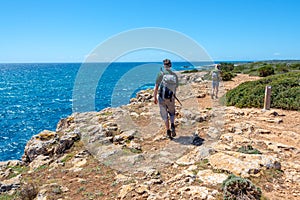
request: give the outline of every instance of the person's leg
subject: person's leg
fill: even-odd
[[[169,120],[167,106],[165,101],[159,98],[159,102],[160,114],[165,124],[165,125],[167,132],[167,136],[170,137],[171,137],[171,133],[170,129]]]
[[[168,131],[170,128],[168,116],[167,119],[165,121],[165,126]]]
[[[219,82],[216,82],[216,88],[215,86],[216,90],[215,88],[216,92],[216,96],[215,94],[216,98],[218,98],[218,94]]]
[[[171,100],[166,101],[167,103],[167,107],[168,113],[170,117],[171,127],[172,137],[175,137],[176,136],[175,127],[175,98],[174,98]]]
[[[212,81],[212,91],[211,98],[213,99],[215,91],[216,86],[216,82],[214,81]]]

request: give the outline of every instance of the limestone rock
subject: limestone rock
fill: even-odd
[[[209,169],[207,170],[200,170],[197,174],[197,178],[206,185],[211,185],[216,186],[222,184],[222,182],[229,176],[223,173],[215,173],[211,170]]]
[[[186,194],[190,195],[190,199],[194,199],[197,198],[205,200],[209,194],[209,189],[205,187],[199,186],[185,186],[187,187],[180,188],[179,192],[182,194]]]
[[[75,121],[74,122],[74,118],[73,116],[69,116],[69,117],[61,119],[58,123],[56,129],[57,132],[59,132],[68,128],[72,126]]]
[[[33,136],[27,143],[24,151],[24,155],[22,157],[22,161],[26,162],[30,162],[34,160],[38,155],[42,155],[46,156],[50,155],[50,156],[54,154],[55,146],[58,144],[59,138],[58,134],[55,132],[44,130],[46,131],[43,131],[37,135]]]
[[[130,184],[128,185],[124,185],[122,186],[120,191],[118,195],[118,199],[122,199],[121,200],[125,198],[128,193],[134,190],[134,188],[135,184]]]
[[[151,89],[147,89],[149,90],[143,90],[137,93],[135,98],[130,99],[130,103],[145,102],[150,102],[152,100],[153,96],[153,90]]]
[[[52,158],[51,160],[49,156],[42,155],[38,155],[29,165],[30,169],[33,170],[34,170],[40,167],[41,166],[49,164],[51,161],[52,163]]]
[[[256,131],[255,129],[255,134],[269,134],[272,132],[270,130],[262,129],[257,129]]]
[[[141,184],[142,185],[138,185],[135,187],[135,191],[139,194],[141,195],[145,193],[149,193],[149,189],[150,189],[149,185]]]
[[[117,174],[115,177],[115,179],[116,183],[125,182],[131,179],[129,178],[131,177],[126,176],[122,174]]]
[[[273,156],[267,155],[245,154],[237,152],[219,152],[209,157],[209,161],[212,166],[214,169],[225,170],[240,176],[244,177],[248,177],[252,174],[256,174],[260,172],[263,167],[280,169],[280,163],[278,159]]]
[[[46,130],[39,133],[40,134],[34,136],[27,142],[22,159],[23,162],[28,163],[32,162],[34,159],[40,155],[45,156],[49,156],[51,157],[56,154],[61,154],[72,146],[74,142],[75,141],[79,140],[81,136],[79,132],[74,132],[66,133],[61,137],[55,132],[54,132]]]
[[[0,182],[0,193],[2,192],[6,192],[12,190],[12,189],[16,189],[20,187],[21,175],[20,173],[19,175],[10,179],[5,180]]]
[[[58,154],[62,154],[66,150],[70,148],[71,148],[75,141],[79,140],[81,137],[80,133],[78,132],[70,132],[72,133],[68,133],[62,136],[59,140],[59,142],[56,147],[54,151],[54,153]]]

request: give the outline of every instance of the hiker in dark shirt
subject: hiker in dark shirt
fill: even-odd
[[[163,59],[164,68],[157,76],[154,91],[154,102],[155,104],[159,103],[160,113],[161,116],[165,123],[166,128],[167,132],[167,136],[171,139],[176,136],[175,127],[174,120],[175,122],[175,99],[176,89],[178,86],[178,77],[171,69],[172,64],[170,60],[169,59],[165,59],[164,61]],[[170,127],[170,122],[171,124],[171,130]]]

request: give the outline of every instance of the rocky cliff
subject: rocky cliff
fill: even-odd
[[[153,91],[149,90],[138,93],[136,98],[132,99],[129,104],[116,108],[108,108],[99,112],[75,113],[59,122],[56,131],[44,131],[32,137],[27,144],[21,161],[9,161],[0,163],[0,191],[3,197],[10,199],[132,199],[218,199],[238,197],[237,199],[300,199],[300,160],[299,150],[300,138],[299,134],[300,126],[299,112],[295,111],[250,109],[238,109],[234,107],[226,107],[221,105],[219,99],[210,99],[210,82],[203,80],[203,72],[189,74],[180,75],[181,82],[177,96],[182,101],[182,106],[176,105],[176,128],[177,136],[172,140],[168,139],[159,112],[158,106],[153,103]],[[238,75],[233,81],[221,83],[220,93],[226,96],[226,91],[245,81],[255,79],[246,75]]]

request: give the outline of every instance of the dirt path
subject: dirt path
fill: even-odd
[[[293,140],[293,134],[297,132],[300,128],[300,122],[296,112],[290,111],[274,110],[284,116],[284,123],[278,124],[264,121],[263,117],[268,118],[260,109],[253,109],[243,110],[234,108],[230,109],[220,104],[219,99],[212,99],[210,95],[211,87],[211,83],[205,81],[198,84],[182,85],[177,95],[182,102],[182,106],[177,105],[176,130],[177,136],[172,140],[167,138],[163,122],[159,114],[159,107],[151,102],[146,102],[138,104],[133,104],[120,110],[115,110],[116,114],[116,122],[122,131],[136,131],[135,139],[132,141],[141,147],[141,151],[137,152],[132,152],[120,145],[110,145],[104,148],[97,146],[88,147],[89,151],[101,162],[135,182],[143,185],[146,178],[149,174],[158,173],[160,178],[152,180],[165,183],[151,186],[151,192],[157,193],[162,197],[167,197],[171,196],[178,186],[173,185],[171,180],[185,172],[188,166],[194,165],[211,154],[213,144],[218,142],[222,134],[228,133],[228,130],[237,124],[241,124],[245,123],[250,124],[257,129],[265,129],[273,133],[267,135],[261,134],[244,136],[251,139],[254,147],[263,143],[280,145],[284,148],[290,149],[299,145],[299,139]],[[251,77],[247,75],[239,75],[231,81],[220,83],[219,97],[223,96],[228,90],[233,88],[243,82],[258,79],[258,77]],[[276,199],[278,195],[287,195],[287,188],[292,191],[297,190],[297,186],[287,183],[279,183],[282,185],[276,186],[282,188],[276,193],[267,193],[268,188],[264,188],[266,195],[270,198]],[[281,160],[289,164],[283,164],[283,168],[287,168],[295,159],[299,161],[299,154],[295,153],[291,153],[289,158],[284,154],[278,154]],[[199,146],[192,144],[196,134],[203,140]],[[196,181],[193,185],[201,187],[201,183]],[[199,93],[206,94],[197,99]],[[293,199],[293,195],[289,195],[289,199]],[[266,148],[265,152],[269,152],[267,145]],[[286,138],[282,134],[289,134]],[[245,112],[249,114],[239,114]]]
[[[162,119],[160,118],[158,106],[152,103],[147,103],[147,110],[151,112],[147,117],[141,118],[134,120],[130,113],[124,113],[117,121],[122,130],[128,130],[135,129],[138,133],[138,141],[142,148],[142,152],[137,155],[129,152],[123,153],[117,153],[109,157],[109,161],[105,158],[108,165],[116,170],[130,173],[152,169],[162,170],[176,162],[181,157],[189,152],[193,151],[198,147],[192,144],[196,133],[204,140],[202,147],[202,151],[207,153],[211,143],[215,142],[219,139],[225,123],[224,118],[225,112],[224,107],[220,105],[218,99],[211,99],[210,94],[210,82],[204,82],[198,84],[182,86],[178,93],[182,103],[182,107],[176,102],[177,107],[176,130],[177,135],[172,141],[166,137],[166,131]],[[234,87],[244,81],[258,79],[245,75],[240,75],[231,82],[221,83],[220,88],[219,96],[222,96],[229,88]],[[197,115],[206,114],[208,118],[202,122],[197,122],[191,117],[187,117],[191,113]],[[203,98],[196,98],[194,93],[201,91],[207,95]],[[137,109],[143,110],[146,106],[141,106]],[[183,117],[186,121],[182,120]]]

